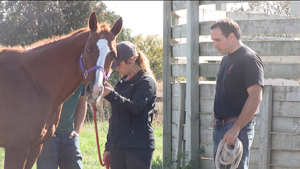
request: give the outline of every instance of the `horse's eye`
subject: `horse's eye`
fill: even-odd
[[[86,52],[89,53],[89,49],[87,48],[86,47]]]

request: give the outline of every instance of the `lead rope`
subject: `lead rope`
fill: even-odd
[[[100,150],[99,141],[97,127],[97,119],[96,115],[97,109],[96,105],[93,103],[92,104],[94,112],[94,121],[95,127],[96,137],[97,145],[98,155],[101,166],[106,166],[106,169],[109,169],[110,163],[109,156],[107,156],[106,160],[105,158],[105,163],[103,163],[102,159],[100,153],[101,155]]]
[[[226,141],[224,147],[222,147],[222,139],[220,142],[218,146],[216,156],[215,163],[216,169],[220,169],[221,164],[225,166],[225,169],[226,169],[228,165],[232,165],[230,167],[230,169],[236,169],[238,166],[241,160],[243,152],[243,146],[241,142],[237,137],[236,139],[234,147],[235,148],[228,147]]]

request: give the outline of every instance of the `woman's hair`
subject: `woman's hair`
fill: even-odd
[[[133,56],[133,57],[135,61],[140,67],[143,71],[149,73],[153,78],[156,84],[156,80],[154,75],[153,72],[150,67],[150,63],[148,58],[142,51],[138,51],[137,54],[137,56]],[[129,62],[129,58],[127,59],[125,59],[125,63],[128,64]]]

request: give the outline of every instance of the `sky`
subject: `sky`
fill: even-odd
[[[143,34],[144,38],[147,35],[151,35],[158,34],[162,39],[163,31],[163,1],[103,1],[107,7],[108,10],[112,10],[113,11],[117,14],[121,16],[123,20],[123,24],[125,28],[129,28],[132,30],[132,34],[135,35],[139,34]]]
[[[121,16],[123,20],[123,24],[125,28],[131,28],[133,35],[142,34],[144,36],[158,34],[162,39],[163,35],[163,1],[103,1],[109,10],[113,11],[117,14]],[[212,4],[210,5],[203,5],[199,7],[201,8],[214,10],[216,5]],[[186,14],[183,14],[179,20],[179,24],[185,24],[186,20]],[[227,4],[226,7],[227,11],[230,10],[233,4]],[[182,11],[176,14],[181,15]],[[244,6],[245,8],[245,3]]]

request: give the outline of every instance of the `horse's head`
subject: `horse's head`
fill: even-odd
[[[121,32],[122,28],[122,19],[121,17],[116,21],[114,25],[111,29],[105,24],[98,26],[97,17],[94,11],[89,18],[89,23],[90,33],[88,38],[82,55],[80,59],[83,61],[80,61],[81,67],[84,72],[85,95],[87,102],[93,103],[97,101],[103,93],[104,83],[110,75],[111,71],[111,67],[112,63],[117,55],[116,44],[116,36]]]

